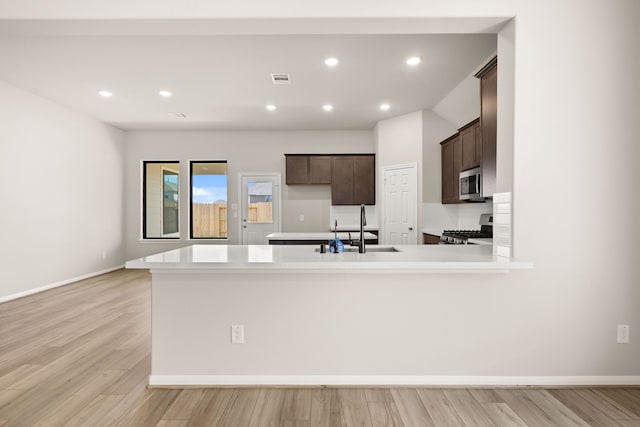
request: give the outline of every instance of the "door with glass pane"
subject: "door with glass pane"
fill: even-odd
[[[252,175],[245,175],[241,174],[241,218],[242,244],[268,244],[267,235],[280,231],[280,174]]]
[[[178,233],[179,222],[178,213],[178,204],[179,196],[178,189],[179,183],[178,179],[179,177],[178,173],[167,169],[162,169],[163,179],[163,186],[162,235],[167,236]]]

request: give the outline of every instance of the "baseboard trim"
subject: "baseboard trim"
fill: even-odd
[[[398,376],[376,375],[149,375],[149,387],[185,387],[200,386],[204,387],[229,386],[401,386],[460,387],[525,387],[602,386],[635,386],[640,385],[640,376]]]
[[[6,302],[24,297],[69,284],[104,274],[124,268],[124,265],[120,265],[113,267],[99,271],[68,279],[36,288],[2,297],[0,297],[0,303]]]

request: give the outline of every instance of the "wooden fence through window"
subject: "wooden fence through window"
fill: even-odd
[[[197,238],[223,238],[227,237],[227,203],[198,204],[193,204],[193,236]],[[264,222],[268,223],[272,222],[272,202],[249,203],[248,212],[248,222]]]

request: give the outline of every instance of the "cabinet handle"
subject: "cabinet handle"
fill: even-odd
[[[413,231],[413,227],[409,227],[408,229],[409,231]]]

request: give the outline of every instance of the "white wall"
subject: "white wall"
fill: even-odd
[[[480,80],[473,75],[470,75],[462,81],[444,98],[433,107],[432,111],[454,125],[458,129],[480,116]]]
[[[190,244],[188,240],[188,164],[190,160],[228,160],[228,205],[238,202],[238,173],[277,172],[282,173],[282,232],[310,231],[328,231],[331,200],[330,186],[285,186],[284,153],[373,153],[373,135],[371,131],[255,131],[247,132],[183,131],[169,132],[162,131],[146,132],[127,132],[126,141],[126,186],[125,190],[126,208],[126,259],[132,259]],[[177,241],[141,241],[141,166],[143,160],[177,160],[181,162],[180,192],[181,196],[180,217],[180,229],[181,239]],[[228,225],[229,243],[239,244],[238,227],[238,218],[233,218],[229,209]],[[304,222],[299,221],[300,214],[304,214]]]
[[[458,128],[453,124],[432,111],[424,110],[422,116],[422,134],[423,138],[422,142],[423,168],[423,201],[426,203],[441,203],[442,197],[442,186],[441,149],[440,142],[458,132]]]
[[[123,229],[123,132],[0,81],[0,182],[2,182],[0,220],[3,225],[0,249],[0,299],[27,293],[33,290],[124,264]]]
[[[382,222],[384,218],[384,201],[383,197],[384,187],[382,169],[387,166],[410,164],[416,164],[417,186],[416,222],[417,238],[416,243],[421,241],[420,233],[422,218],[422,202],[421,197],[423,190],[422,164],[423,134],[422,110],[378,122],[375,128],[375,144],[377,157],[376,190],[376,199]],[[382,237],[384,235],[384,224],[380,224]]]

